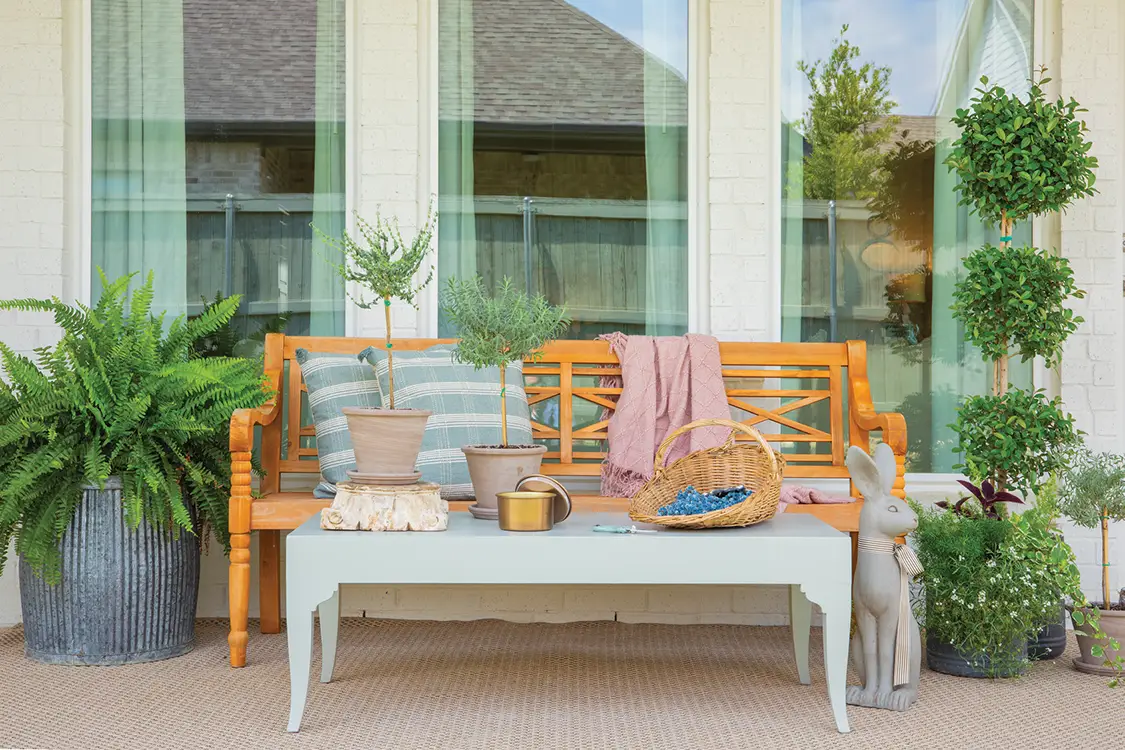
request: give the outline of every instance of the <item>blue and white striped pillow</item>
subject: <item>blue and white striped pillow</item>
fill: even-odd
[[[341,410],[346,407],[381,408],[382,400],[375,372],[367,362],[352,355],[311,353],[304,349],[296,349],[296,358],[308,391],[308,402],[316,433],[316,442],[320,466],[321,480],[314,491],[315,497],[328,498],[336,496],[336,483],[348,481],[347,470],[355,468],[355,457],[346,418]]]
[[[439,483],[445,499],[468,499],[474,497],[462,445],[494,445],[500,442],[500,420],[499,371],[496,367],[476,370],[470,365],[456,363],[452,358],[453,345],[437,345],[421,351],[396,351],[394,357],[395,407],[431,410],[433,414],[428,422],[417,464],[425,480]],[[522,361],[509,365],[506,374],[506,395],[509,444],[533,444],[530,411],[523,386]],[[389,371],[386,351],[371,346],[359,355],[374,368],[381,393],[385,394],[389,388]]]

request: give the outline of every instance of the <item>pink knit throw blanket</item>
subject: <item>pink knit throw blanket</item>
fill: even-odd
[[[660,444],[671,432],[695,420],[707,418],[730,419],[730,413],[722,377],[718,343],[713,337],[691,334],[681,337],[627,336],[619,332],[598,337],[607,341],[621,363],[621,375],[602,378],[603,386],[623,388],[616,409],[608,418],[608,454],[602,466],[601,495],[609,497],[632,497],[653,475],[655,454]],[[721,445],[730,433],[726,428],[704,428],[695,430],[674,442],[667,457],[669,463],[691,452]]]

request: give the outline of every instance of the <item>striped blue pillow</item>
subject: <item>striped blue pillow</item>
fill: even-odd
[[[475,369],[470,365],[456,363],[452,357],[453,345],[437,345],[421,351],[396,351],[394,357],[395,407],[431,410],[433,414],[428,421],[417,466],[424,480],[439,483],[445,499],[468,499],[474,496],[464,455],[460,449],[466,445],[495,445],[501,441],[500,420],[499,372],[497,368]],[[529,444],[533,442],[528,401],[523,386],[522,361],[509,365],[506,374],[506,392],[508,435],[508,444]],[[374,367],[381,393],[385,395],[389,388],[388,359],[385,350],[371,346],[359,355]]]

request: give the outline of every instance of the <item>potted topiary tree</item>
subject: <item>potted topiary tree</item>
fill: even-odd
[[[459,332],[460,340],[453,354],[457,361],[473,365],[477,370],[489,367],[499,367],[500,441],[498,445],[463,446],[478,508],[483,511],[481,517],[495,517],[498,492],[513,490],[519,478],[539,473],[545,445],[508,445],[506,375],[509,366],[535,357],[543,345],[565,331],[570,322],[565,309],[552,306],[543,296],[530,296],[514,287],[511,278],[503,279],[495,295],[490,295],[482,279],[476,277],[464,280],[450,279],[442,303],[443,310]]]
[[[197,343],[221,329],[236,312],[238,297],[219,301],[193,321],[180,317],[166,325],[163,315],[152,316],[153,276],[129,296],[130,275],[109,283],[102,275],[102,296],[94,308],[48,300],[23,299],[0,302],[0,309],[51,313],[63,334],[57,346],[38,349],[34,361],[0,344],[6,379],[0,382],[0,551],[6,552],[13,538],[18,555],[26,653],[33,659],[52,663],[107,664],[157,660],[186,653],[193,642],[200,558],[199,539],[208,526],[227,545],[231,461],[224,437],[234,410],[262,406],[267,396],[258,362],[230,357],[198,358],[193,351]]]
[[[1086,528],[1101,528],[1102,602],[1088,607],[1077,607],[1071,610],[1081,654],[1075,661],[1075,666],[1082,671],[1100,674],[1115,675],[1124,656],[1119,645],[1125,641],[1125,600],[1112,602],[1110,580],[1109,543],[1109,525],[1111,521],[1125,520],[1125,457],[1106,453],[1097,454],[1087,452],[1082,455],[1074,467],[1065,474],[1062,486],[1061,511],[1076,524]],[[1105,637],[1087,632],[1092,608],[1098,609],[1097,621]]]
[[[1000,245],[987,244],[965,259],[966,273],[955,286],[953,312],[969,342],[977,346],[993,370],[988,394],[965,397],[953,426],[962,470],[976,483],[988,482],[997,489],[1031,493],[1040,488],[1043,478],[1063,472],[1079,435],[1060,398],[1049,398],[1044,391],[1011,387],[1008,360],[1017,354],[1027,361],[1040,356],[1049,367],[1061,361],[1063,343],[1082,321],[1067,305],[1069,299],[1082,297],[1067,259],[1035,247],[1012,247],[1014,223],[1064,209],[1077,200],[1093,194],[1095,158],[1091,156],[1080,106],[1073,100],[1048,101],[1043,88],[1049,81],[1041,68],[1025,99],[983,79],[968,109],[959,109],[952,121],[961,129],[945,165],[959,177],[960,202],[987,223],[1000,227]],[[997,654],[985,654],[991,659],[1011,662]]]
[[[342,255],[344,262],[332,265],[345,282],[356,284],[374,297],[368,300],[361,291],[358,296],[348,294],[359,308],[368,309],[383,304],[388,375],[388,387],[383,408],[344,407],[343,411],[346,418],[355,456],[357,478],[386,483],[414,482],[418,476],[415,468],[427,422],[432,412],[419,409],[395,409],[394,360],[391,305],[395,299],[414,306],[417,293],[433,279],[432,267],[420,283],[415,282],[431,248],[435,216],[432,203],[425,221],[409,245],[403,238],[397,219],[388,220],[377,214],[373,225],[356,215],[356,219],[363,245],[346,233],[339,239],[328,236],[313,227],[323,240]]]

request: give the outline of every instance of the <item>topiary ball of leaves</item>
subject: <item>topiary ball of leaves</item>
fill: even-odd
[[[1005,488],[1026,493],[1038,489],[1046,476],[1059,473],[1066,468],[1071,453],[1080,439],[1072,416],[1065,412],[1060,398],[1048,399],[1042,390],[1032,391],[1013,388],[1002,396],[986,395],[966,397],[958,412],[957,421],[950,426],[958,438],[957,449],[963,463],[954,465],[976,483],[990,480]]]
[[[1032,81],[1028,97],[1024,99],[997,86],[989,86],[987,77],[981,79],[982,87],[967,109],[958,109],[951,121],[962,130],[944,164],[959,177],[960,204],[969,206],[988,223],[999,223],[1004,212],[1013,221],[1060,210],[1078,199],[1093,195],[1097,159],[1089,154],[1092,144],[1086,139],[1087,125],[1078,115],[1085,111],[1074,99],[1049,102],[1042,88],[1051,80],[1043,76],[1038,82]]]
[[[969,255],[964,262],[966,276],[955,285],[952,308],[955,318],[964,324],[966,338],[980,349],[987,360],[1016,352],[1009,350],[1012,344],[1025,361],[1041,355],[1051,367],[1059,363],[1064,340],[1076,330],[1083,319],[1065,305],[1068,298],[1084,298],[1084,292],[1076,287],[1071,266],[1066,259],[1032,247],[999,248],[988,244]]]

